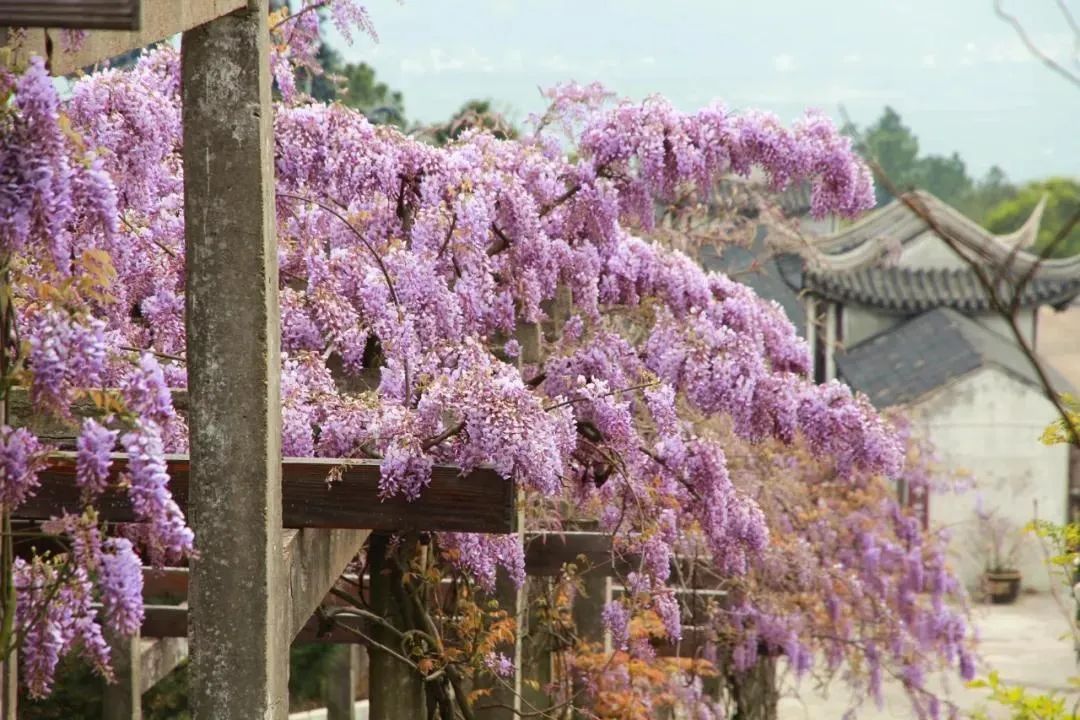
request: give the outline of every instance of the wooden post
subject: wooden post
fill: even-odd
[[[521,700],[523,679],[522,658],[522,635],[527,620],[524,616],[527,608],[527,595],[525,587],[519,590],[507,573],[500,568],[496,578],[496,585],[494,597],[500,608],[504,609],[515,618],[517,624],[513,643],[498,647],[499,652],[508,655],[514,666],[514,674],[512,678],[482,679],[476,683],[477,687],[491,691],[476,702],[474,710],[477,720],[513,720],[518,718],[523,709]]]
[[[524,666],[525,655],[523,641],[529,621],[528,585],[518,589],[505,572],[499,571],[496,580],[495,598],[500,606],[515,616],[516,624],[513,645],[499,649],[509,655],[514,667],[514,677],[505,682],[495,681],[491,686],[491,693],[477,703],[476,714],[479,720],[513,720],[519,717],[523,710],[523,694],[526,677],[532,674]],[[542,363],[541,327],[535,323],[519,323],[515,334],[521,348],[518,362],[519,366]],[[518,542],[524,542],[525,518],[523,510],[518,509]]]
[[[287,717],[288,613],[281,534],[280,330],[273,177],[272,122],[268,52],[267,0],[250,0],[247,7],[184,33],[182,43],[183,144],[187,276],[186,319],[190,403],[191,487],[189,507],[198,555],[191,564],[189,629],[191,661],[189,695],[194,720]]]
[[[115,682],[105,684],[103,698],[103,720],[141,720],[142,716],[141,702],[142,688],[141,668],[142,664],[141,651],[141,640],[138,634],[132,637],[121,637],[111,633],[106,633],[111,652],[112,668],[115,675]]]
[[[728,683],[735,710],[732,716],[733,720],[776,720],[778,713],[779,691],[777,685],[776,658],[768,655],[759,655],[757,662],[745,671],[728,670]]]
[[[581,588],[579,594],[574,598],[572,613],[577,635],[581,642],[598,644],[606,652],[610,651],[602,621],[602,610],[609,599],[610,591],[610,580],[605,573],[587,570],[580,576]],[[584,697],[585,689],[579,682],[573,682],[572,689],[576,699],[575,705],[581,705],[588,699]],[[573,717],[582,719],[592,717],[591,713],[574,711]]]
[[[372,647],[370,651],[370,720],[409,720],[426,718],[426,691],[423,680],[413,669],[385,651]],[[392,587],[402,583],[402,574],[393,562],[387,562],[388,536],[379,534],[372,536],[369,546],[370,589],[372,610],[399,628],[404,627],[402,613],[406,610],[393,596]],[[372,630],[373,639],[384,647],[400,652],[400,640],[388,629],[376,627]]]
[[[18,720],[17,706],[18,690],[18,655],[17,650],[13,650],[4,662],[0,663],[0,720]]]
[[[2,257],[0,261],[0,346],[0,378],[6,385],[0,398],[0,427],[9,423],[9,405],[11,389],[7,383],[9,368],[9,349],[16,345],[13,301],[9,269],[10,257]],[[0,657],[0,720],[17,720],[18,688],[18,650],[14,647],[6,657]],[[4,534],[0,539],[0,572],[4,573],[0,585],[0,597],[5,598],[3,611],[0,615],[11,613],[6,619],[13,619],[17,608],[6,601],[13,596],[7,592],[12,587],[7,583],[14,583],[14,571],[12,565],[14,553],[14,538],[10,533],[11,527],[9,511],[0,507],[0,529]]]
[[[552,581],[550,577],[527,577],[525,590],[528,604],[526,614],[527,626],[521,629],[522,641],[520,675],[522,676],[521,687],[523,709],[528,712],[536,712],[551,706],[551,699],[543,688],[554,680],[553,668],[552,639],[550,634],[541,630],[544,623],[550,622],[551,607],[547,601]]]
[[[327,710],[327,720],[354,720],[354,712],[357,678],[361,662],[361,645],[341,645],[334,648],[334,656],[327,678],[324,692]]]

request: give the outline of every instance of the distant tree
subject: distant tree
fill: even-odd
[[[909,127],[903,124],[899,114],[891,107],[886,106],[882,115],[877,122],[861,133],[861,140],[858,144],[859,153],[877,163],[885,174],[899,187],[910,186],[918,155],[919,147],[918,140]],[[879,206],[886,203],[893,198],[879,182],[876,188],[876,198]],[[856,130],[848,128],[849,133]]]
[[[985,224],[989,212],[1000,204],[1014,197],[1017,192],[1017,188],[1008,178],[1003,170],[999,166],[993,165],[982,178],[974,182],[972,186],[956,204],[957,208],[976,221]]]
[[[501,114],[494,110],[490,100],[473,99],[466,102],[446,123],[434,125],[421,133],[437,145],[444,145],[456,138],[469,129],[480,129],[487,130],[498,139],[515,139],[519,134],[518,130]]]
[[[317,59],[323,70],[321,75],[310,76],[302,71],[310,95],[317,100],[325,102],[339,102],[364,114],[371,121],[378,124],[391,124],[404,129],[406,123],[403,94],[377,80],[375,70],[365,63],[344,63],[339,53],[324,42],[320,47]]]
[[[1056,177],[1041,181],[1031,182],[1023,186],[1014,196],[999,203],[987,213],[985,225],[990,230],[1001,233],[1013,231],[1022,225],[1043,196],[1048,197],[1040,231],[1036,243],[1036,249],[1041,250],[1047,247],[1080,210],[1080,181],[1072,178]],[[1055,257],[1071,256],[1080,252],[1080,224],[1074,223],[1070,231],[1054,248],[1051,255]]]
[[[944,201],[955,204],[971,191],[974,185],[973,180],[967,175],[965,163],[955,151],[951,156],[931,155],[917,159],[914,165],[909,171],[909,185],[928,191]]]
[[[850,124],[845,129],[845,133],[855,138],[858,151],[866,158],[874,161],[897,188],[905,189],[921,189],[958,208],[975,221],[985,224],[990,211],[1015,196],[1017,190],[1000,167],[993,165],[983,178],[976,180],[969,175],[964,160],[955,152],[950,155],[920,155],[918,138],[903,121],[895,109],[887,106],[878,120],[863,131]],[[892,197],[882,182],[876,186],[876,198],[879,206],[890,201]]]

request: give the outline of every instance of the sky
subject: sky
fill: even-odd
[[[359,36],[351,47],[334,34],[331,41],[349,61],[372,64],[379,78],[404,94],[407,117],[423,122],[446,120],[469,98],[491,99],[497,109],[516,121],[545,107],[538,89],[571,80],[584,83],[598,81],[623,96],[639,99],[658,92],[687,112],[718,100],[733,109],[758,107],[791,121],[813,106],[839,119],[841,105],[860,127],[874,122],[886,104],[894,107],[918,136],[922,153],[959,153],[975,177],[997,163],[1015,182],[1053,175],[1080,176],[1080,89],[1050,71],[1029,53],[1011,28],[995,16],[991,0],[409,0],[368,0],[367,5],[379,35],[378,42]],[[1035,42],[1055,58],[1080,72],[1080,53],[1055,2],[1063,2],[1080,19],[1080,0],[1006,0],[1005,8],[1018,16]]]

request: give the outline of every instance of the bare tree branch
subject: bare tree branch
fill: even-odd
[[[994,0],[994,11],[997,16],[1012,27],[1020,39],[1031,53],[1052,70],[1080,88],[1080,74],[1072,71],[1056,61],[1040,49],[1034,42],[1016,16],[1007,13],[1004,9],[1002,0]],[[1064,6],[1063,0],[1057,0],[1058,4],[1072,22],[1072,17]],[[1075,22],[1073,22],[1074,31],[1075,33]]]

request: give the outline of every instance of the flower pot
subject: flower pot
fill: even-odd
[[[1020,590],[1021,578],[1020,572],[1015,570],[1002,570],[985,572],[983,578],[985,590],[993,604],[1012,604],[1017,598]]]

